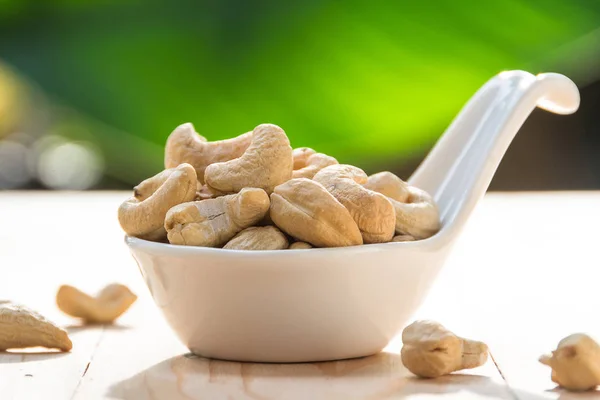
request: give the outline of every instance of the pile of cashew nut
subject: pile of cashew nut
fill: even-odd
[[[168,138],[165,150],[165,170],[134,187],[134,195],[120,206],[118,216],[122,228],[130,236],[173,244],[243,250],[307,249],[314,247],[337,247],[376,243],[410,241],[424,239],[434,235],[440,228],[438,209],[429,194],[406,183],[388,171],[368,176],[362,169],[349,165],[340,165],[336,159],[308,148],[292,149],[288,137],[280,127],[270,124],[261,124],[252,131],[228,140],[209,142],[197,133],[190,122],[176,128]]]

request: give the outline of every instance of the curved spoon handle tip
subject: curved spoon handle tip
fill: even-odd
[[[553,113],[565,115],[576,112],[580,104],[580,93],[575,83],[570,79],[562,74],[554,73],[543,73],[536,76],[536,85],[539,87],[542,94],[538,102],[538,107]]]

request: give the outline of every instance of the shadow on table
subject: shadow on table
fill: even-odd
[[[465,398],[472,398],[466,393],[475,394],[479,397],[491,399],[496,398],[500,399],[539,400],[548,400],[553,398],[530,392],[519,389],[515,390],[504,383],[500,384],[485,376],[462,374],[457,373],[433,379],[421,379],[413,377],[409,377],[405,379],[408,383],[401,390],[386,397],[380,398],[396,398],[401,399],[416,395],[455,394],[452,398],[460,399]],[[564,398],[562,396],[555,400],[567,400],[575,399],[570,397]]]
[[[559,387],[554,388],[546,391],[546,392],[560,395],[555,400],[569,400],[590,399],[600,399],[600,391],[595,390],[591,391],[583,392],[570,392],[566,390]]]
[[[469,394],[473,394],[492,399],[513,399],[514,395],[503,382],[498,383],[488,377],[464,374],[454,374],[433,380],[415,378],[404,368],[398,354],[384,352],[370,357],[330,362],[294,364],[274,364],[240,363],[206,359],[189,354],[178,356],[159,363],[126,380],[120,382],[111,387],[108,393],[110,397],[124,400],[137,399],[183,399],[226,398],[275,399],[284,397],[288,399],[364,399],[406,398],[419,394],[456,394],[456,399]],[[545,397],[528,394],[524,398],[531,400],[541,400]]]
[[[4,364],[39,361],[54,359],[66,356],[70,354],[69,352],[62,352],[58,350],[44,348],[42,347],[33,347],[35,348],[17,349],[6,351],[0,351],[0,364]],[[132,329],[128,326],[109,324],[89,324],[85,325],[69,325],[64,328],[70,335],[85,331],[93,330],[118,331]]]
[[[0,351],[0,364],[5,364],[29,362],[50,360],[66,356],[70,353],[51,350],[43,348],[39,349],[35,348],[33,349],[16,350],[4,351]]]
[[[69,325],[63,328],[70,334],[74,334],[85,331],[99,329],[97,330],[114,331],[122,331],[131,329],[131,327],[122,325],[114,324],[103,324],[90,323],[86,324],[77,324]]]

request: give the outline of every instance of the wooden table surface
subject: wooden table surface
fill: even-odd
[[[362,359],[310,364],[244,364],[211,360],[190,355],[171,332],[154,304],[122,237],[115,210],[128,193],[42,193],[0,192],[0,297],[20,302],[38,310],[67,329],[74,344],[71,353],[57,353],[36,349],[32,352],[0,352],[0,400],[13,399],[267,399],[557,399],[600,398],[600,392],[572,394],[556,388],[550,380],[550,370],[536,361],[539,355],[553,349],[561,338],[578,330],[600,336],[600,233],[600,192],[489,194],[479,205],[427,299],[415,317],[438,320],[460,335],[487,342],[494,358],[481,368],[435,380],[416,379],[403,367],[399,354],[401,343],[395,339],[383,353]],[[54,298],[60,284],[71,284],[93,293],[112,281],[127,284],[140,298],[114,326],[82,327],[56,309]]]

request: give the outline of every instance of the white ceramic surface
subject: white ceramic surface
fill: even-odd
[[[536,76],[522,71],[507,71],[499,74],[486,83],[466,105],[409,181],[431,193],[439,204],[443,227],[433,238],[415,242],[377,244],[343,248],[275,251],[242,251],[168,245],[127,237],[126,241],[158,306],[177,335],[192,352],[207,357],[241,361],[272,362],[296,362],[330,360],[370,355],[379,352],[403,327],[426,295],[462,227],[479,199],[483,196],[500,161],[515,134],[533,109],[537,106],[558,114],[571,114],[579,107],[579,93],[574,83],[562,75],[550,73]]]

